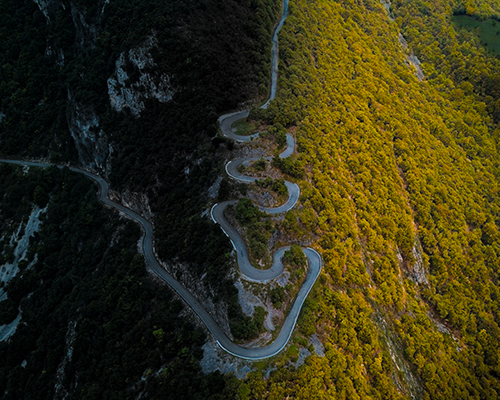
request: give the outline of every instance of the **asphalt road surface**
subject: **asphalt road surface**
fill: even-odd
[[[303,303],[321,270],[321,257],[314,249],[305,249],[305,253],[309,261],[309,272],[307,277],[277,338],[273,343],[268,346],[259,348],[246,348],[232,342],[196,298],[163,268],[154,255],[153,246],[154,237],[153,228],[150,222],[138,214],[124,206],[109,199],[109,184],[104,179],[87,171],[72,167],[68,168],[73,171],[82,174],[96,182],[99,188],[98,197],[101,202],[120,211],[124,216],[135,221],[140,224],[144,233],[141,243],[141,247],[146,263],[155,273],[175,290],[195,312],[207,327],[222,348],[229,353],[248,360],[257,360],[267,358],[277,354],[285,347],[293,330]],[[53,165],[59,168],[63,168],[63,166],[40,162],[0,159],[0,163],[7,163],[22,166],[45,168]]]
[[[229,353],[240,358],[251,360],[260,360],[276,355],[285,347],[292,333],[304,301],[318,277],[322,267],[322,261],[320,255],[312,248],[302,248],[308,260],[308,274],[276,339],[269,346],[257,348],[249,348],[233,343],[196,298],[164,269],[155,257],[153,249],[154,237],[154,229],[150,222],[135,212],[120,204],[109,199],[109,183],[102,178],[87,171],[72,167],[67,167],[73,171],[82,174],[96,182],[99,188],[98,195],[99,200],[109,206],[118,210],[122,215],[139,223],[144,233],[140,246],[144,256],[146,264],[180,296],[190,306],[203,322],[222,348]],[[289,247],[284,247],[277,250],[273,256],[273,264],[271,268],[265,271],[256,269],[250,265],[247,252],[243,240],[223,216],[224,208],[236,201],[222,203],[213,207],[211,211],[212,219],[220,224],[224,232],[229,236],[237,253],[238,263],[242,273],[249,279],[262,282],[278,276],[283,272],[282,256]],[[288,10],[288,0],[284,0],[284,11],[273,36],[271,89],[269,99],[261,108],[267,108],[269,102],[275,98],[277,82],[278,33],[286,18]],[[242,136],[234,134],[231,127],[234,122],[248,116],[249,112],[245,110],[224,115],[218,118],[224,135],[237,141],[242,142],[250,141],[259,135]],[[300,190],[297,185],[286,181],[289,194],[289,199],[283,206],[275,208],[261,208],[270,213],[277,213],[284,212],[292,208],[297,201],[300,194]],[[7,163],[25,166],[45,168],[53,165],[62,169],[64,166],[40,162],[0,159],[0,163]],[[229,175],[236,179],[251,183],[257,178],[247,177],[238,173],[235,159],[233,167],[226,166]],[[294,142],[291,135],[287,135],[287,148],[279,157],[286,158],[294,152]]]
[[[242,238],[224,216],[224,210],[230,205],[238,203],[234,200],[213,205],[211,212],[211,216],[214,222],[219,224],[224,232],[230,239],[237,255],[238,265],[242,274],[247,279],[259,282],[264,282],[277,277],[283,272],[284,268],[282,259],[285,252],[290,246],[279,248],[273,255],[273,263],[270,269],[264,270],[257,269],[251,265],[246,247]],[[322,259],[316,251],[310,248],[302,248],[308,260],[309,267],[307,276],[300,290],[276,340],[269,346],[257,349],[251,349],[253,356],[260,358],[265,358],[264,354],[274,355],[283,349],[288,341],[295,326],[301,308],[308,294],[318,277],[322,267]],[[250,111],[245,110],[223,115],[219,119],[222,135],[240,142],[247,142],[255,138],[257,134],[246,136],[236,135],[233,131],[232,125],[238,120],[248,117]],[[276,94],[277,72],[277,36],[287,14],[288,0],[285,0],[283,17],[280,21],[273,37],[272,81],[270,98],[261,108],[265,109]],[[242,164],[256,161],[261,158],[250,157],[234,159],[227,163],[225,168],[228,175],[233,179],[243,182],[250,183],[260,178],[248,176],[238,172],[238,167]],[[300,195],[300,188],[293,182],[285,181],[288,190],[289,198],[283,206],[272,208],[258,207],[269,214],[275,214],[285,212],[293,208],[297,202]],[[295,142],[291,134],[287,134],[287,148],[279,155],[281,159],[291,156],[295,149]],[[235,353],[231,350],[226,348],[229,353],[243,357],[241,353]],[[269,162],[273,157],[265,157]]]

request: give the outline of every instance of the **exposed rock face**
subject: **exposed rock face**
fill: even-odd
[[[228,305],[222,301],[213,300],[218,296],[216,290],[205,280],[206,273],[200,278],[196,273],[189,265],[180,263],[173,264],[168,264],[161,260],[155,248],[153,248],[155,256],[164,269],[185,287],[204,307],[228,337],[233,340],[228,318]],[[146,268],[151,277],[160,284],[165,285],[166,284],[146,263]],[[186,317],[195,315],[191,308],[185,308],[180,315]],[[194,322],[201,328],[207,331],[206,326],[197,316]],[[181,300],[181,296],[175,295]]]
[[[109,2],[109,0],[105,0],[101,10],[101,15],[103,14],[106,6]]]
[[[154,98],[161,102],[168,102],[172,97],[173,93],[168,76],[155,71],[156,65],[150,52],[157,44],[156,38],[152,34],[141,46],[122,53],[116,62],[115,75],[108,79],[107,84],[111,105],[116,111],[120,111],[128,107],[134,116],[138,117],[145,108],[144,100]],[[80,163],[86,168],[107,176],[110,172],[113,149],[104,131],[100,128],[98,115],[91,105],[83,105],[76,102],[70,88],[68,92],[69,103],[68,112],[68,126],[77,148]],[[76,31],[75,48],[78,52],[86,51],[94,47],[100,28],[100,18],[108,1],[105,1],[99,15],[91,17],[80,11],[75,4],[70,3],[72,20]],[[63,5],[54,0],[38,0],[40,8],[49,21],[49,11]],[[54,49],[49,46],[46,50],[48,54],[57,55],[57,64],[64,65],[64,53],[59,49]],[[134,78],[129,77],[131,67],[137,74],[133,74]]]
[[[230,355],[221,349],[219,345],[213,340],[208,340],[203,347],[204,352],[204,356],[200,363],[203,372],[207,374],[215,371],[219,371],[224,374],[233,373],[239,379],[243,379],[252,370],[250,362]]]
[[[63,382],[65,374],[65,369],[68,363],[70,363],[72,359],[74,344],[76,337],[76,329],[77,321],[70,321],[68,325],[68,329],[66,335],[66,352],[62,362],[59,366],[57,372],[56,383],[54,389],[54,399],[66,399],[69,395],[68,390],[63,386]]]
[[[396,251],[396,255],[398,260],[400,264],[405,270],[408,277],[413,281],[418,284],[429,284],[428,280],[422,254],[422,250],[420,242],[417,235],[414,242],[414,246],[412,247],[413,263],[404,260],[399,250]]]
[[[165,269],[168,271],[201,302],[227,336],[233,341],[233,337],[230,328],[228,317],[228,305],[221,301],[215,302],[213,300],[217,295],[216,291],[204,280],[204,276],[200,278],[196,276],[189,266],[184,264],[178,264],[174,266],[170,266],[162,263]]]
[[[412,65],[415,69],[415,73],[419,81],[420,81],[424,80],[425,76],[421,68],[421,64],[420,60],[416,57],[412,50],[411,53],[407,55],[407,63],[408,65]],[[398,38],[403,48],[407,51],[409,51],[408,43],[407,42],[404,38],[402,34],[399,34]]]
[[[398,343],[397,335],[394,332],[392,325],[389,325],[383,314],[378,311],[374,316],[377,323],[384,333],[384,337],[387,348],[393,363],[396,368],[392,374],[392,379],[401,392],[413,399],[421,399],[423,390],[421,384],[414,373],[410,362],[406,359],[402,348]]]
[[[220,185],[222,181],[222,177],[220,175],[209,189],[208,192],[209,197],[213,199],[216,198],[219,192]],[[1,118],[0,120],[1,122]]]
[[[93,110],[89,107],[83,107],[75,101],[68,91],[69,103],[69,111],[68,122],[69,128],[79,155],[79,160],[82,165],[95,171],[103,172],[106,176],[110,171],[110,167],[111,155],[113,151],[112,147],[108,143],[107,138],[104,133],[99,127],[99,119]]]
[[[154,221],[154,215],[151,209],[148,196],[143,193],[138,193],[125,190],[124,192],[120,193],[113,191],[110,196],[113,200],[118,202],[141,215],[153,223]]]
[[[110,161],[113,150],[109,144],[105,134],[99,127],[99,119],[92,106],[78,104],[74,99],[74,88],[69,88],[68,93],[69,104],[67,115],[68,127],[74,140],[82,166],[100,174],[108,175],[110,171]],[[70,12],[75,31],[75,51],[77,55],[93,48],[100,29],[100,17],[108,1],[104,2],[101,12],[96,16],[87,15],[78,8],[76,4],[70,1],[70,9],[66,10],[66,5],[58,0],[34,0],[47,20],[47,23],[51,23],[51,19],[60,8]],[[46,51],[47,56],[56,58],[55,62],[61,66],[65,64],[65,55],[62,49],[48,39]]]
[[[243,313],[249,316],[253,317],[255,307],[259,306],[264,308],[266,307],[264,303],[250,291],[245,289],[241,280],[241,279],[236,281],[235,285],[238,290],[238,299],[242,309]]]
[[[87,22],[83,13],[78,10],[76,6],[72,3],[70,3],[71,7],[71,14],[72,18],[76,31],[76,39],[75,43],[78,49],[84,49],[93,48],[98,32],[98,26],[95,24]]]
[[[39,230],[41,222],[40,219],[41,214],[45,212],[47,208],[41,209],[37,206],[35,206],[25,226],[22,221],[17,229],[12,235],[8,244],[14,248],[13,254],[15,259],[10,263],[6,263],[0,267],[0,281],[6,284],[20,272],[19,262],[26,258],[30,238]],[[21,309],[16,318],[11,323],[4,325],[0,325],[0,342],[8,340],[15,332],[21,320],[22,316]],[[3,288],[0,288],[0,301],[7,299],[7,293],[5,293]],[[36,253],[34,259],[25,267],[29,269],[38,261]],[[21,236],[21,234],[24,225],[24,232]]]
[[[34,0],[35,2],[38,6],[40,10],[43,14],[47,20],[48,23],[50,20],[49,9],[52,2],[49,0]]]
[[[16,331],[17,327],[21,321],[22,315],[21,311],[19,311],[19,313],[17,317],[11,323],[4,325],[0,325],[0,342],[5,341],[6,341],[12,336],[13,336]]]
[[[154,36],[150,36],[140,47],[121,53],[116,63],[115,75],[107,80],[108,88],[108,93],[112,107],[119,112],[125,108],[129,108],[134,116],[138,117],[145,107],[143,99],[154,98],[163,103],[167,102],[171,100],[174,92],[170,84],[170,78],[166,75],[153,71],[153,67],[156,65],[150,52],[152,48],[156,46],[156,40]],[[128,62],[139,71],[138,77],[132,82],[125,68]]]
[[[421,63],[419,59],[415,55],[412,50],[406,57],[406,62],[409,66],[413,66],[415,69],[415,74],[420,82],[421,81],[424,80],[425,76],[421,68]],[[380,0],[381,4],[383,5],[387,12],[388,16],[391,21],[395,21],[394,17],[391,10],[391,5],[392,5],[390,0]],[[405,51],[409,52],[409,48],[408,44],[401,33],[400,33],[398,37],[399,41],[401,45]]]
[[[273,321],[273,317],[283,317],[282,313],[274,309],[270,300],[265,294],[266,299],[267,298],[265,302],[260,299],[256,296],[249,290],[245,289],[243,284],[241,278],[236,281],[235,285],[238,290],[238,300],[243,312],[248,316],[253,317],[255,309],[255,307],[261,306],[267,313],[266,318],[264,321],[264,326],[267,331],[273,331],[275,328]]]
[[[412,247],[412,252],[414,259],[413,267],[410,271],[410,278],[419,284],[427,284],[429,283],[427,278],[422,255],[422,250],[420,242],[416,236],[413,248]]]
[[[325,348],[323,344],[318,337],[317,334],[313,334],[309,339],[308,337],[308,342],[313,345],[315,352],[317,355],[322,357],[325,356]]]
[[[39,230],[41,221],[40,220],[41,213],[45,213],[46,209],[41,209],[37,206],[35,206],[24,228],[24,232],[21,237],[21,233],[23,228],[23,223],[21,223],[10,239],[9,245],[14,248],[14,260],[10,263],[6,263],[0,267],[0,281],[6,284],[19,273],[19,261],[26,259],[27,251],[29,244],[29,239]],[[6,298],[6,294],[0,288],[0,301]],[[28,269],[36,260],[36,255],[34,261],[28,265]]]
[[[392,5],[390,0],[380,0],[381,4],[383,5],[387,12],[388,16],[391,21],[394,21],[394,18],[391,11],[391,5]]]
[[[113,150],[108,143],[106,136],[99,126],[99,119],[92,106],[84,106],[76,102],[73,89],[68,89],[68,104],[67,117],[68,127],[75,142],[81,165],[86,168],[98,173],[106,175],[110,172],[110,161]],[[75,49],[77,53],[85,51],[95,46],[95,42],[99,29],[100,17],[95,18],[91,23],[87,21],[84,14],[78,9],[76,5],[70,2],[70,11],[76,34],[75,41]],[[60,7],[65,8],[64,4],[56,0],[35,0],[50,23],[50,16]],[[46,51],[47,56],[57,56],[57,65],[64,65],[65,56],[61,49],[48,43]]]

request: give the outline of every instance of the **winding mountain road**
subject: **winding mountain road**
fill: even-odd
[[[294,207],[298,200],[300,195],[300,189],[297,184],[285,180],[284,183],[287,188],[289,197],[285,204],[278,207],[267,207],[259,206],[259,209],[270,214],[276,214],[288,211],[289,210]],[[247,183],[252,183],[259,179],[258,177],[252,177],[244,175],[238,172],[238,167],[242,164],[256,161],[260,159],[260,157],[252,157],[250,158],[238,158],[227,163],[225,168],[228,175],[232,178],[239,181]],[[281,154],[286,154],[290,153],[288,148]],[[291,139],[292,147],[294,142],[292,136],[288,135]],[[264,157],[265,160],[270,161],[272,157]],[[229,202],[225,202],[218,205],[220,207]]]
[[[153,251],[154,229],[151,223],[142,216],[122,205],[113,201],[109,197],[109,183],[101,177],[87,171],[73,167],[67,167],[72,171],[83,174],[98,184],[98,197],[101,202],[119,211],[126,217],[135,221],[140,224],[144,233],[140,246],[144,256],[146,264],[180,296],[192,308],[215,338],[217,342],[224,350],[233,355],[247,360],[260,360],[276,355],[285,347],[292,333],[303,304],[307,296],[319,275],[322,265],[321,257],[314,249],[308,248],[302,249],[308,260],[309,268],[307,276],[277,337],[269,346],[257,348],[246,348],[232,342],[216,322],[195,297],[163,268],[156,258]],[[278,276],[283,270],[282,258],[284,253],[289,247],[283,247],[277,250],[273,256],[273,266],[267,270],[258,270],[251,266],[243,240],[223,216],[224,209],[230,204],[236,202],[225,202],[214,206],[211,211],[212,219],[220,224],[225,233],[229,236],[237,253],[238,263],[243,274],[249,279],[262,282]],[[288,0],[284,0],[284,11],[273,37],[271,90],[269,99],[261,108],[266,108],[270,101],[275,98],[277,81],[277,38],[287,14],[288,6]],[[222,115],[219,120],[224,135],[238,141],[243,142],[250,141],[259,134],[244,136],[235,135],[232,131],[231,126],[235,121],[248,117],[248,110]],[[289,199],[283,206],[275,208],[261,208],[269,213],[278,213],[290,210],[296,203],[300,194],[300,188],[295,184],[286,182],[289,193]],[[0,163],[7,163],[22,166],[45,168],[52,166],[64,169],[65,166],[48,163],[17,160],[0,159]],[[226,166],[226,170],[232,178],[252,182],[257,178],[247,177],[237,172],[238,160],[234,160],[232,166]],[[292,137],[287,135],[287,149],[279,156],[283,158],[290,156],[294,150],[294,142]]]
[[[249,280],[260,282],[264,282],[277,277],[284,271],[283,257],[289,246],[279,248],[274,252],[272,265],[269,269],[263,270],[257,269],[251,265],[245,243],[239,234],[224,216],[225,209],[230,205],[234,205],[238,202],[234,200],[214,205],[211,210],[211,216],[214,222],[219,224],[224,232],[230,239],[237,255],[238,265],[242,274]],[[314,250],[310,248],[302,248],[308,260],[309,269],[308,273],[276,340],[269,346],[259,349],[253,349],[255,355],[264,358],[263,354],[271,351],[279,352],[287,343],[295,326],[300,310],[308,294],[321,272],[322,262],[320,255]],[[221,131],[224,136],[239,142],[247,142],[257,137],[259,133],[247,136],[236,135],[232,127],[235,122],[249,116],[248,109],[222,115],[219,119]],[[273,38],[271,90],[269,98],[261,108],[266,109],[271,101],[275,98],[277,85],[278,33],[282,26],[286,17],[288,8],[288,0],[284,0],[284,10],[283,15],[275,31]],[[288,190],[289,198],[282,206],[270,208],[259,206],[261,210],[271,214],[276,214],[288,211],[294,207],[300,197],[300,189],[297,184],[285,180],[285,184]],[[238,167],[256,161],[261,158],[248,157],[235,159],[228,162],[225,167],[228,176],[241,182],[251,183],[260,178],[248,176],[238,172]],[[295,149],[295,142],[292,135],[286,134],[286,148],[278,157],[286,158],[292,155]],[[264,157],[266,161],[271,161],[273,157]]]
[[[232,127],[233,123],[244,118],[248,117],[249,113],[249,110],[239,111],[230,113],[220,116],[218,120],[222,131],[226,132],[225,136],[236,141],[241,142],[248,142],[255,138],[259,137],[259,133],[244,136],[234,133]]]
[[[275,99],[277,90],[278,70],[278,35],[286,19],[288,12],[288,6],[289,0],[283,0],[283,12],[278,24],[275,29],[272,40],[272,51],[271,74],[271,80],[269,97],[265,103],[260,107],[263,109],[267,109],[271,101]],[[231,127],[233,123],[249,116],[249,110],[243,110],[221,115],[218,120],[224,135],[238,142],[245,142],[250,141],[254,138],[258,137],[258,133],[252,135],[244,136],[237,135],[233,132]]]
[[[270,269],[264,270],[257,269],[251,265],[245,243],[239,234],[227,220],[224,216],[224,211],[228,206],[237,204],[237,200],[232,200],[214,205],[211,210],[211,217],[214,222],[220,224],[221,228],[230,239],[237,254],[238,265],[243,275],[248,279],[253,281],[264,282],[277,277],[283,272],[284,268],[282,260],[284,253],[289,247],[283,247],[277,250],[273,256],[273,263]],[[259,206],[260,210],[272,214],[276,214],[288,211],[294,207],[298,200],[300,195],[300,189],[298,185],[285,180],[285,184],[287,188],[289,196],[285,204],[278,207],[271,208]],[[238,167],[243,163],[252,162],[261,159],[252,157],[250,158],[239,158],[231,161],[226,164],[226,172],[233,179],[244,182],[253,182],[259,178],[247,176],[238,172]],[[292,136],[287,133],[287,147],[279,156],[288,156],[293,153],[294,145],[294,141]],[[225,136],[231,131],[221,130]],[[267,161],[271,161],[272,157],[264,157]]]
[[[194,296],[162,267],[154,255],[153,246],[154,235],[152,226],[150,222],[138,214],[124,206],[109,199],[109,183],[102,178],[87,171],[73,167],[67,167],[73,171],[82,174],[96,182],[99,187],[98,197],[101,202],[118,210],[126,217],[139,223],[144,231],[141,245],[146,263],[160,278],[170,285],[173,289],[195,312],[207,327],[222,348],[229,353],[238,357],[250,360],[257,360],[267,358],[277,354],[285,347],[293,330],[303,302],[298,299],[305,299],[318,275],[321,268],[321,257],[314,249],[305,249],[305,253],[309,261],[310,270],[318,271],[314,274],[309,273],[304,284],[300,290],[296,300],[276,340],[268,346],[260,348],[246,348],[232,342],[211,316]],[[7,163],[22,166],[45,168],[52,166],[63,168],[64,166],[47,163],[16,160],[0,159],[0,163]],[[312,283],[307,284],[308,280]],[[287,249],[283,248],[283,252]]]
[[[272,53],[271,76],[271,85],[269,98],[266,102],[261,108],[266,109],[271,101],[275,99],[277,89],[278,69],[278,35],[283,25],[288,13],[288,6],[289,0],[283,0],[283,13],[281,18],[274,32],[272,40]]]

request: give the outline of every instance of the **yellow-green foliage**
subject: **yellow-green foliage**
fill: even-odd
[[[496,398],[500,392],[499,330],[498,325],[500,248],[498,183],[499,162],[495,108],[498,98],[484,89],[485,81],[494,82],[498,60],[491,60],[486,52],[460,40],[449,21],[455,6],[450,2],[396,1],[396,22],[390,22],[382,5],[376,0],[353,1],[298,0],[291,3],[290,14],[280,37],[280,92],[266,115],[270,122],[297,126],[298,147],[307,172],[301,196],[303,225],[318,235],[324,262],[324,274],[312,296],[313,312],[306,303],[301,326],[310,334],[316,330],[326,341],[326,358],[312,357],[296,371],[277,371],[261,389],[252,391],[253,397],[314,399],[419,397],[440,399],[471,398]],[[411,45],[424,60],[425,81],[419,83],[397,36],[402,25]],[[473,82],[462,82],[457,72],[482,74]],[[390,353],[397,353],[403,360],[396,369]],[[413,283],[420,263],[427,272]],[[424,15],[431,23],[426,27]]]

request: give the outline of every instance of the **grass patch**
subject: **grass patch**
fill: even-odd
[[[475,32],[478,36],[481,42],[481,44],[494,53],[500,56],[500,22],[492,19],[481,20],[469,15],[454,15],[452,18],[453,23],[460,28]]]
[[[235,134],[245,136],[243,135],[248,135],[252,134],[256,132],[256,126],[252,123],[249,122],[245,119],[241,119],[232,124],[232,128],[236,129]]]

